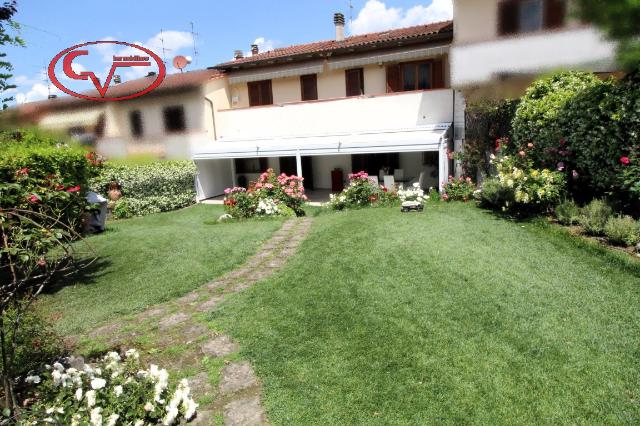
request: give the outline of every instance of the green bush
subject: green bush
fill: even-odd
[[[623,216],[619,217],[610,217],[604,228],[604,233],[607,237],[610,243],[617,245],[623,245],[630,246],[634,245],[640,241],[640,227],[636,221],[630,216]]]
[[[514,203],[514,193],[508,188],[502,185],[497,177],[485,179],[479,192],[478,190],[474,194],[481,207],[493,209],[499,209],[507,203]]]
[[[334,210],[341,210],[353,208],[357,208],[392,205],[399,202],[398,193],[381,185],[376,185],[370,181],[368,173],[362,171],[349,174],[349,183],[340,194],[331,194],[329,203],[327,203],[327,207]],[[422,193],[419,198],[424,198]]]
[[[556,217],[561,224],[566,225],[573,225],[578,223],[580,219],[581,209],[574,201],[570,200],[566,200],[556,206],[554,211]]]
[[[595,235],[602,235],[604,231],[607,222],[612,215],[612,208],[603,200],[596,199],[590,202],[582,211],[580,218],[580,223],[588,234]]]
[[[467,177],[461,176],[457,179],[452,176],[449,176],[448,180],[445,184],[442,189],[441,199],[447,201],[467,201],[472,198],[473,194],[476,189],[476,184],[472,181],[471,177]]]
[[[91,189],[103,195],[108,197],[109,185],[115,181],[119,186],[123,196],[116,204],[113,212],[115,217],[120,218],[139,216],[182,208],[194,203],[196,197],[194,182],[196,171],[195,165],[190,161],[161,161],[149,163],[132,165],[106,163],[99,175],[91,181]]]

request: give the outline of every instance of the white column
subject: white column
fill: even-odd
[[[300,177],[302,177],[302,165],[301,156],[299,151],[297,151],[296,154],[296,159],[297,175]]]
[[[439,161],[439,190],[441,190],[444,184],[448,181],[449,171],[449,160],[447,155],[448,143],[448,138],[440,138]]]

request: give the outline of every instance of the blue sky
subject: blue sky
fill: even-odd
[[[231,59],[235,49],[250,50],[250,44],[257,42],[262,51],[288,45],[333,38],[333,12],[342,11],[349,22],[349,0],[282,0],[270,2],[261,1],[151,0],[18,0],[18,14],[14,17],[22,26],[21,35],[27,44],[26,48],[6,47],[9,61],[15,66],[13,83],[19,86],[12,94],[18,102],[32,101],[46,98],[49,90],[42,71],[57,53],[66,48],[82,42],[108,39],[142,44],[162,56],[160,29],[164,40],[168,73],[177,72],[170,64],[175,55],[193,55],[193,42],[190,31],[192,21],[196,32],[195,42],[198,54],[188,69],[200,69]],[[347,23],[347,35],[389,29],[451,18],[451,0],[352,0],[353,24]],[[108,56],[116,52],[91,50],[90,55],[77,62],[87,70],[103,75],[111,64]],[[92,85],[86,82],[72,82],[71,87],[80,91],[91,89]],[[135,71],[129,71],[122,76],[126,80],[137,77]],[[61,94],[55,87],[51,85],[51,93]]]

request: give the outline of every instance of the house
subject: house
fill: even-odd
[[[364,170],[378,177],[380,169],[401,170],[405,180],[416,179],[422,174],[424,187],[437,186],[446,179],[452,166],[446,151],[453,149],[454,140],[463,137],[455,131],[463,128],[463,100],[458,92],[451,89],[449,51],[453,36],[453,23],[449,21],[344,38],[344,18],[342,14],[334,14],[335,38],[262,52],[254,45],[250,56],[244,57],[239,50],[233,60],[213,67],[226,77],[228,107],[215,110],[216,141],[195,151],[193,157],[198,169],[198,196],[202,199],[219,195],[226,187],[248,183],[269,166],[278,173],[297,174],[305,177],[305,188],[313,190],[339,190],[350,172]]]
[[[451,50],[452,86],[463,91],[468,100],[481,97],[510,98],[521,96],[526,88],[538,75],[564,69],[585,70],[606,74],[617,71],[615,60],[615,44],[607,40],[598,29],[575,18],[575,3],[567,0],[454,0],[454,36]]]

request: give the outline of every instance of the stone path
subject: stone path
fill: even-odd
[[[229,295],[241,291],[270,276],[285,264],[289,256],[293,255],[309,231],[312,218],[296,218],[289,220],[242,266],[209,283],[195,291],[173,301],[152,307],[127,321],[107,324],[90,332],[88,336],[113,348],[125,349],[143,346],[149,349],[145,361],[156,363],[171,370],[190,373],[188,377],[194,398],[199,402],[198,417],[189,424],[194,425],[206,425],[215,424],[221,419],[225,425],[261,425],[269,424],[260,399],[260,384],[249,362],[241,360],[238,355],[239,347],[229,336],[212,331],[197,315],[210,312]],[[218,381],[212,382],[207,364],[213,360],[221,365]]]

